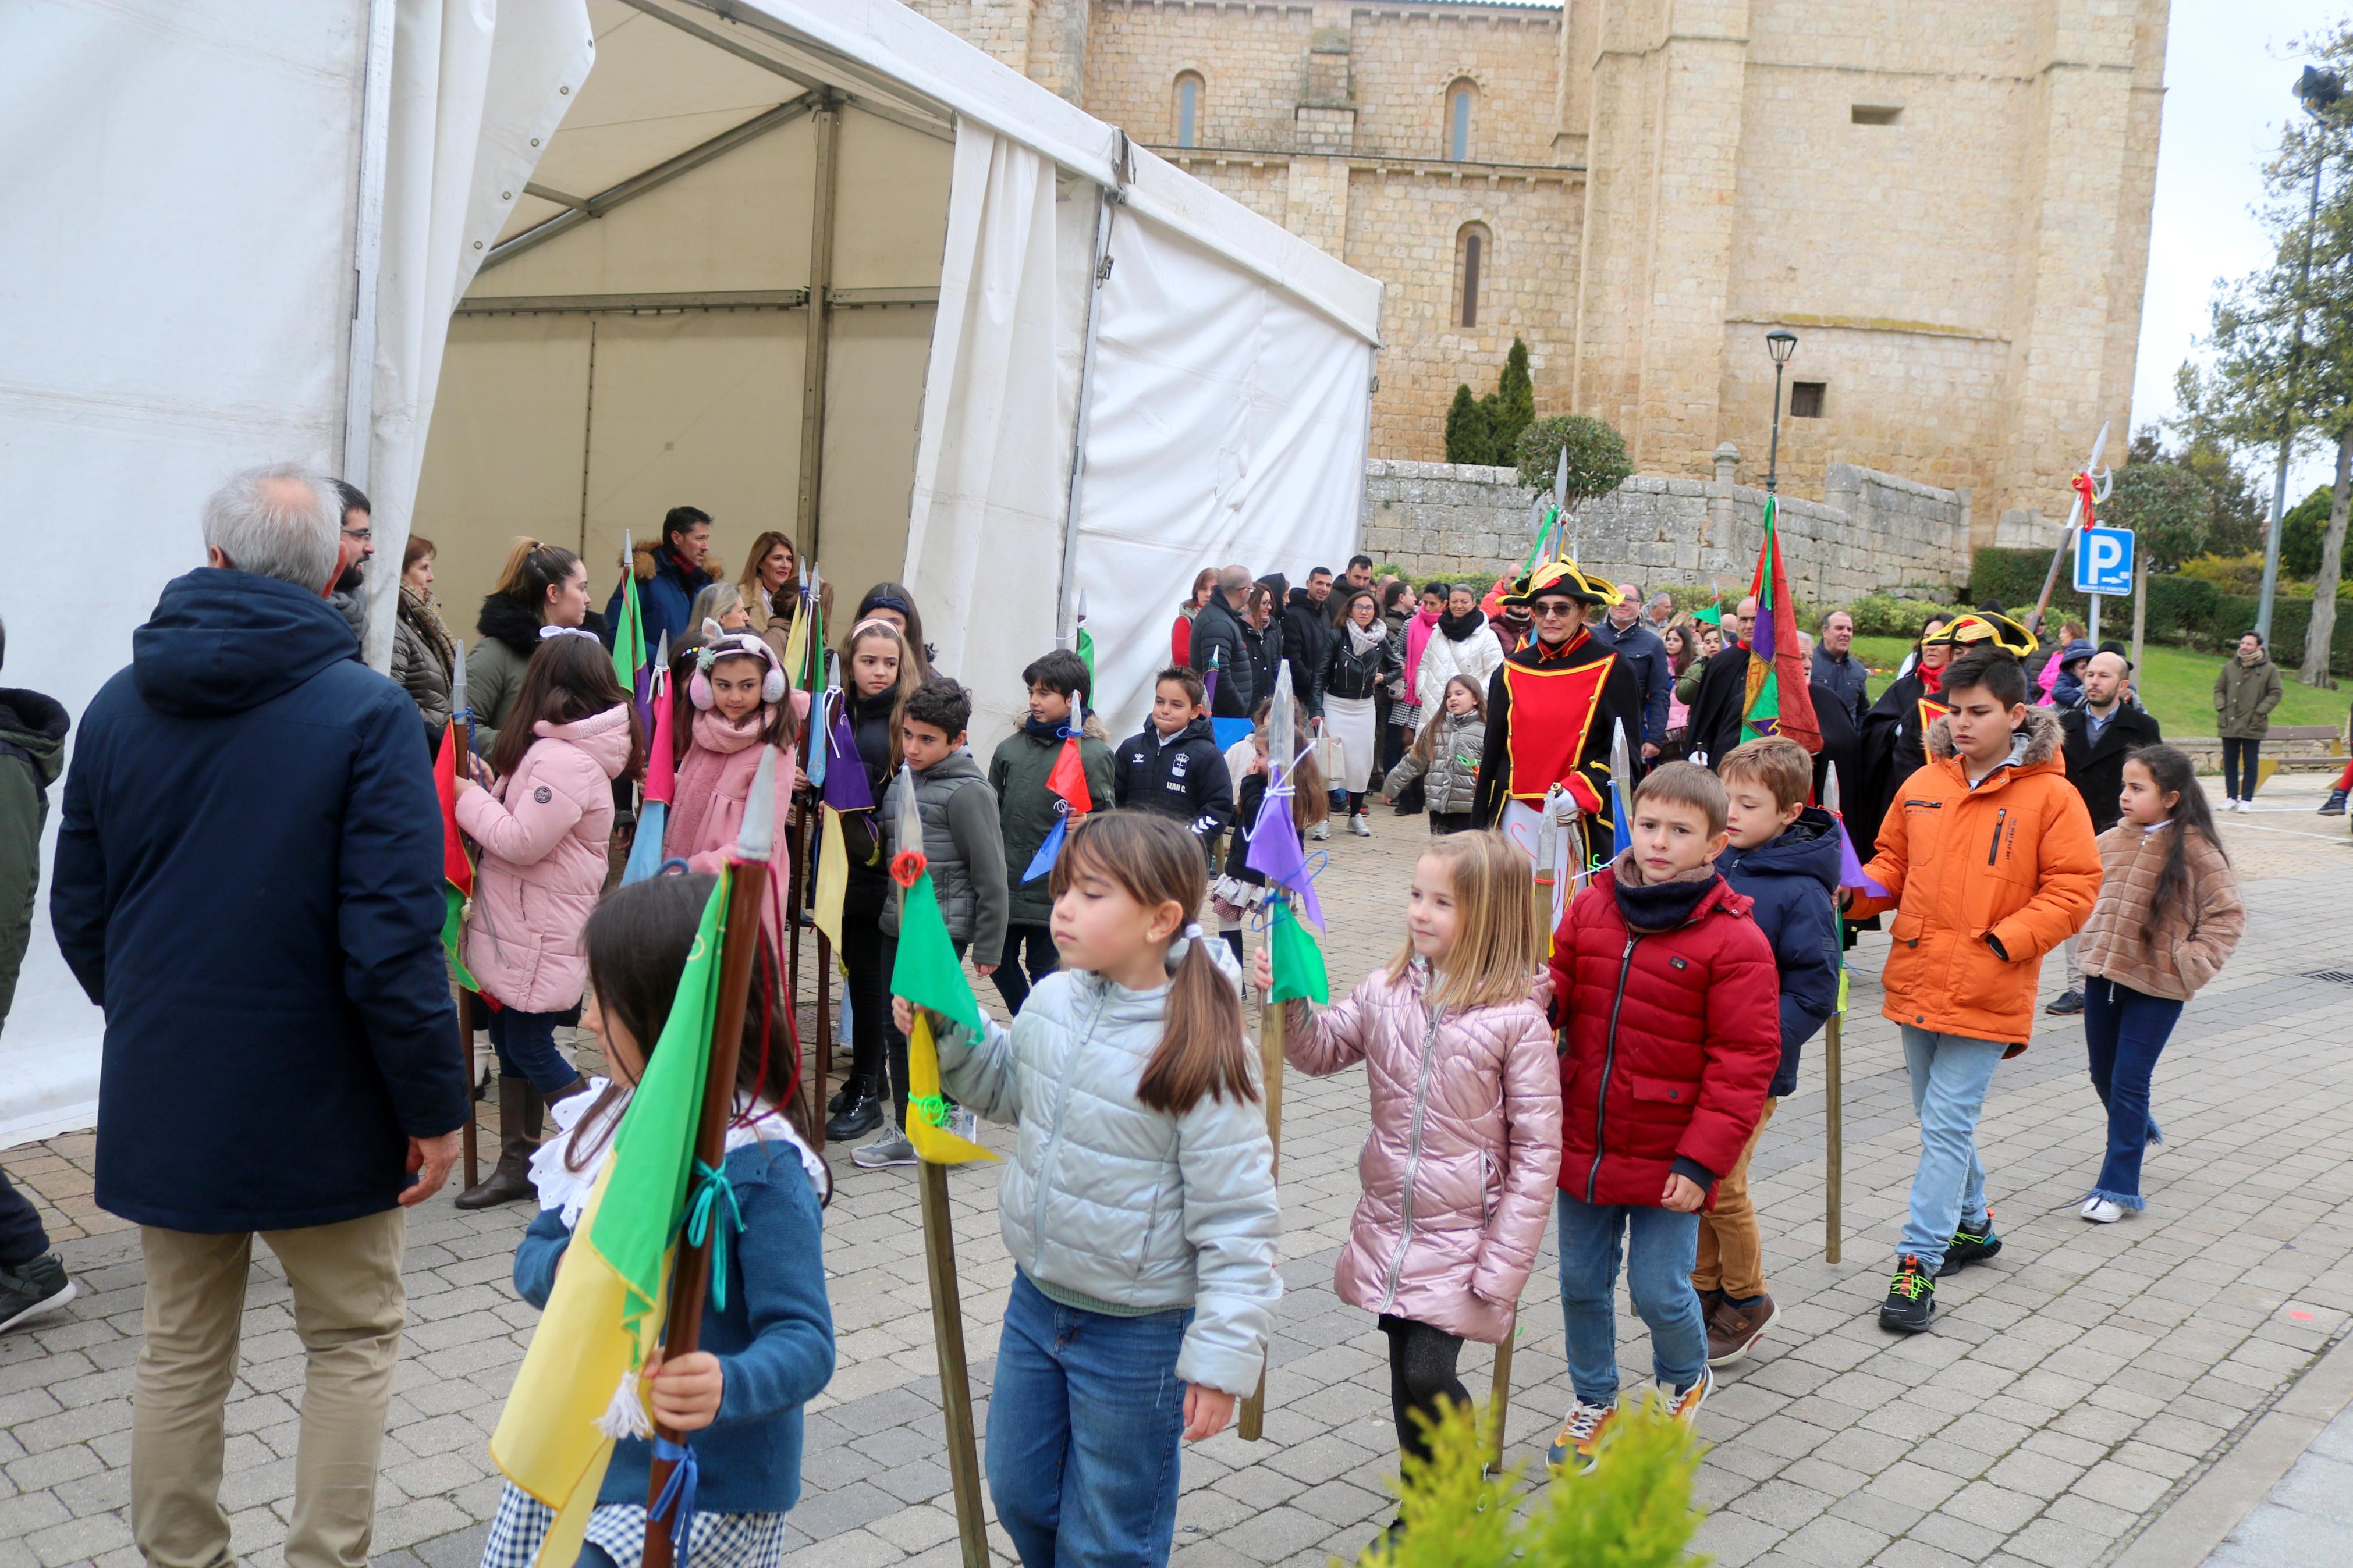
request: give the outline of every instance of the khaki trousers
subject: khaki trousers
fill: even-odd
[[[406,1216],[395,1209],[340,1224],[259,1234],[283,1267],[292,1290],[295,1327],[307,1356],[293,1506],[283,1549],[289,1568],[365,1568],[371,1542],[379,1459],[405,1314],[401,1263]],[[251,1259],[251,1234],[206,1235],[142,1226],[146,1279],[142,1345],[135,1370],[131,1519],[137,1548],[154,1568],[233,1568],[230,1522],[218,1501],[225,1443],[225,1404],[237,1373],[241,1321]]]
[[[1746,1183],[1750,1158],[1777,1108],[1778,1100],[1767,1097],[1757,1124],[1734,1167],[1718,1183],[1714,1208],[1701,1213],[1693,1282],[1697,1290],[1722,1289],[1726,1296],[1746,1299],[1766,1292],[1760,1235]]]

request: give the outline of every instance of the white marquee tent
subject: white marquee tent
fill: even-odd
[[[395,561],[413,522],[438,545],[445,611],[461,629],[517,532],[581,547],[602,595],[617,576],[622,531],[646,537],[679,501],[712,510],[728,568],[761,528],[793,532],[847,595],[890,576],[913,587],[941,664],[976,690],[976,745],[993,744],[1020,703],[1019,668],[1085,616],[1099,646],[1099,705],[1117,722],[1139,717],[1176,604],[1198,566],[1234,560],[1294,575],[1346,553],[1356,527],[1380,287],[1188,177],[892,0],[130,0],[103,7],[38,0],[0,10],[0,147],[7,148],[11,220],[0,229],[0,507],[11,683],[49,691],[77,713],[127,652],[164,582],[198,562],[201,500],[237,467],[294,457],[344,474],[373,493],[379,557]],[[87,1124],[94,1106],[100,1028],[40,921],[0,1047],[0,1142]],[[395,573],[377,569],[369,652],[383,662]]]

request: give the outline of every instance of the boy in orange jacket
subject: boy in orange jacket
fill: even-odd
[[[1882,1014],[1900,1026],[1923,1145],[1894,1274],[1880,1314],[1883,1327],[1904,1331],[1926,1330],[1934,1315],[1934,1279],[1999,1253],[1974,1132],[1997,1063],[2025,1049],[2031,1032],[2041,959],[2089,919],[2102,870],[2086,808],[2064,773],[2059,724],[2045,710],[2027,707],[2028,683],[2019,660],[1994,648],[1958,658],[1944,676],[1943,698],[1952,710],[1928,731],[1928,761],[1898,788],[1864,879],[1887,889],[1885,899],[1848,890],[1854,917],[1894,910]]]

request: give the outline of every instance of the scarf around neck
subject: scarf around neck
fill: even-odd
[[[406,583],[399,586],[398,617],[421,637],[440,666],[446,679],[454,670],[454,645],[440,618],[424,595]]]
[[[1631,931],[1650,934],[1671,930],[1686,922],[1720,878],[1712,864],[1688,869],[1663,882],[1649,882],[1631,847],[1612,862],[1613,893],[1620,917]]]
[[[695,745],[721,754],[732,754],[761,741],[767,730],[770,710],[764,703],[738,721],[729,721],[715,709],[697,710],[692,721],[692,738]]]
[[[1388,629],[1377,618],[1374,626],[1369,628],[1358,626],[1351,617],[1341,623],[1347,632],[1355,655],[1362,658],[1385,646],[1388,640]]]

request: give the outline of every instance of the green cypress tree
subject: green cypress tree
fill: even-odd
[[[1468,385],[1461,384],[1450,407],[1445,426],[1445,461],[1457,464],[1482,464],[1492,462],[1492,441],[1487,414]]]
[[[1535,403],[1527,347],[1524,341],[1515,336],[1499,379],[1496,411],[1492,417],[1494,438],[1493,462],[1505,466],[1515,462],[1519,434],[1535,419]]]

